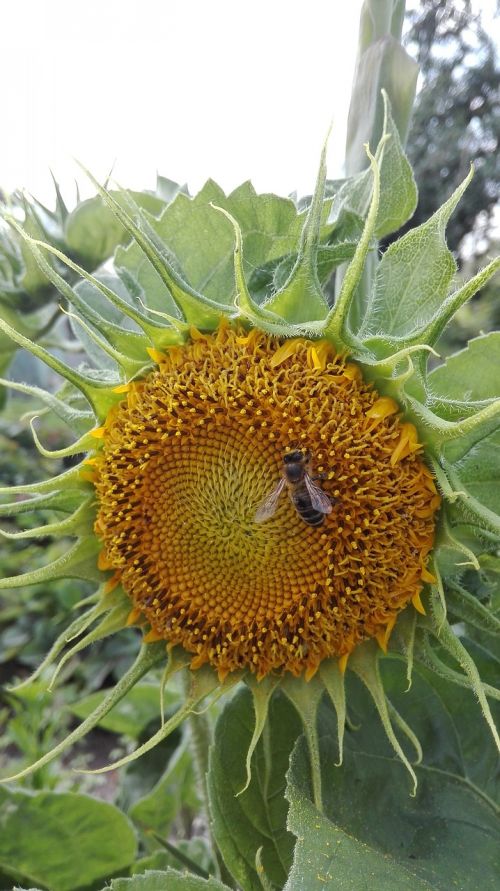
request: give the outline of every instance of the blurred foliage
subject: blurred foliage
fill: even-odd
[[[110,259],[118,245],[126,243],[128,239],[124,230],[98,196],[82,201],[77,197],[76,205],[70,212],[61,194],[58,183],[54,179],[55,195],[55,210],[50,210],[35,198],[20,192],[7,195],[0,190],[0,204],[5,211],[22,224],[24,229],[31,237],[48,243],[60,250],[85,269],[93,272]],[[72,348],[62,335],[60,306],[66,308],[66,301],[51,283],[38,265],[26,242],[4,222],[0,220],[0,303],[2,307],[2,316],[22,334],[39,343],[49,344],[56,325],[60,328],[57,338],[59,346]],[[146,191],[130,193],[137,205],[153,214],[158,214],[182,187],[163,177],[158,177],[156,193]],[[0,376],[5,374],[18,348],[3,332],[0,336]],[[52,255],[51,263],[60,275],[71,284],[78,279],[78,275]],[[1,387],[0,396],[3,403],[6,394]]]
[[[82,201],[78,198],[74,209],[69,211],[61,194],[58,184],[54,179],[56,200],[54,211],[50,210],[36,199],[19,192],[3,197],[2,203],[12,216],[22,222],[24,230],[34,238],[42,240],[56,247],[89,271],[93,271],[112,256],[116,247],[127,240],[125,232],[98,196]],[[14,231],[3,226],[0,230],[0,300],[24,313],[29,313],[53,299],[59,300],[59,296],[36,262],[28,246]],[[159,214],[166,204],[164,178],[158,177],[157,195],[152,192],[131,192],[135,202],[141,207],[154,214]],[[61,264],[56,267],[63,277],[71,276],[76,279],[76,275]]]

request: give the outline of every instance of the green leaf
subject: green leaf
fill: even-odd
[[[186,873],[182,874],[172,869],[168,869],[164,871],[151,871],[128,878],[121,878],[115,879],[100,891],[229,891],[226,885],[213,878],[206,880]]]
[[[328,311],[328,305],[323,292],[318,275],[318,253],[322,221],[328,208],[325,204],[326,162],[327,142],[324,143],[315,188],[302,230],[295,263],[282,287],[274,292],[266,302],[266,310],[297,324],[323,320]],[[239,291],[238,275],[236,271],[236,282]]]
[[[53,260],[45,255],[47,250],[69,266],[75,265],[66,256],[49,245],[33,240],[13,219],[9,219],[9,223],[27,243],[37,262],[52,284],[69,302],[77,311],[81,330],[87,334],[87,342],[82,338],[83,345],[93,347],[97,331],[100,335],[99,342],[105,353],[110,352],[115,362],[130,355],[130,347],[137,347],[138,334],[129,331],[125,336],[121,327],[113,322],[107,321],[106,314],[94,309],[87,300],[84,293],[93,287],[85,280],[73,289],[56,270]],[[97,368],[102,357],[102,351],[100,348],[97,352]],[[98,279],[94,279],[93,290],[100,286]],[[132,312],[126,301],[122,301],[126,311]],[[94,359],[94,354],[87,348],[88,355]],[[137,370],[133,363],[129,374]],[[115,295],[115,300],[120,301],[120,295]],[[144,346],[141,357],[144,363]],[[85,276],[91,277],[82,270]],[[112,306],[116,314],[116,309]],[[130,363],[128,359],[126,365]]]
[[[493,512],[498,514],[500,510],[500,428],[484,437],[471,448],[454,466],[459,479],[469,494]],[[465,500],[463,509],[467,510],[467,501]]]
[[[434,887],[417,877],[413,869],[393,862],[384,854],[346,832],[327,817],[317,811],[310,798],[309,779],[309,768],[304,744],[301,740],[292,757],[291,767],[288,776],[287,797],[290,803],[288,827],[297,837],[293,864],[284,891],[430,891]],[[368,796],[365,801],[365,808],[370,807]],[[342,769],[349,772],[349,765]],[[350,779],[354,780],[350,771]]]
[[[222,683],[218,682],[215,672],[206,665],[190,675],[190,691],[176,711],[161,725],[159,729],[133,751],[114,762],[103,767],[87,772],[97,774],[114,770],[131,763],[154,748],[160,743],[167,739],[200,704],[217,689],[217,696],[223,695],[225,691],[238,682],[238,677],[234,675]],[[176,670],[175,659],[171,653],[167,671],[165,676],[170,675]],[[185,651],[180,658],[185,658]]]
[[[93,297],[89,302],[94,303],[97,295],[97,305],[94,309],[87,307],[87,321],[92,321],[91,316],[97,313],[106,318],[111,309],[117,309],[120,316],[124,317],[126,328],[132,322],[145,333],[148,338],[152,336],[153,342],[157,342],[160,328],[169,339],[172,333],[176,334],[170,325],[160,324],[146,315],[135,305],[138,301],[137,286],[130,290],[127,283],[126,290],[126,296],[120,296],[124,286],[120,282],[116,292],[106,284],[106,279],[113,284],[119,283],[115,276],[110,277],[105,272],[94,276],[57,249],[46,243],[38,242],[37,247],[47,251],[58,258],[66,267],[77,273],[84,282],[90,284],[93,290]],[[132,357],[137,354],[137,348],[142,359],[144,351],[144,338],[129,330],[126,334],[120,330],[119,335],[119,340],[125,347],[125,352]],[[68,286],[58,285],[71,304],[83,315],[82,299],[77,288],[68,290]],[[116,325],[113,325],[113,337],[116,337]],[[103,306],[109,307],[108,311],[100,312]],[[122,212],[117,203],[116,205],[121,215]],[[168,343],[175,342],[171,338]],[[107,324],[108,332],[111,326]]]
[[[86,412],[74,408],[69,400],[64,400],[40,387],[36,387],[10,380],[0,379],[0,383],[8,389],[20,392],[33,398],[33,412],[43,413],[44,409],[40,407],[40,403],[44,404],[71,429],[72,433],[84,435],[93,425],[94,418],[90,411]],[[28,407],[24,401],[22,406],[26,411]]]
[[[466,348],[447,358],[445,362],[430,372],[427,379],[430,394],[437,407],[442,405],[448,413],[459,410],[463,413],[472,404],[499,397],[500,393],[500,332],[491,332],[470,340]],[[449,401],[453,403],[450,409],[446,409]]]
[[[35,312],[30,315],[21,314],[18,300],[13,309],[0,300],[0,318],[26,337],[37,340],[40,331],[47,323],[47,314]],[[0,375],[4,374],[16,355],[19,345],[13,341],[9,334],[1,330],[0,335]],[[5,399],[5,391],[2,386],[0,390],[0,407],[2,407]],[[37,372],[37,383],[42,384],[43,382],[39,377]],[[25,379],[29,379],[29,368]]]
[[[195,812],[200,807],[196,792],[192,761],[186,740],[176,750],[163,774],[149,794],[145,795],[133,804],[129,811],[129,815],[134,822],[146,831],[153,830],[159,833],[166,835],[172,823],[182,808],[188,808]]]
[[[388,134],[390,138],[385,147],[380,169],[381,181],[380,186],[381,194],[375,231],[376,236],[380,239],[389,234],[398,231],[411,217],[415,210],[418,196],[417,189],[411,166],[403,150],[397,128],[392,116],[389,103],[387,103],[386,116],[383,132]]]
[[[128,329],[126,336],[136,337],[130,329],[137,332],[137,327],[118,306],[113,305],[91,281],[85,280],[80,280],[75,288],[85,300],[103,319]],[[107,271],[98,271],[93,278],[121,297],[132,309],[134,306],[129,293],[118,276]]]
[[[18,349],[17,344],[14,344],[11,338],[5,333],[0,331],[0,375],[4,375],[9,367]],[[4,386],[0,386],[0,408],[3,408],[6,397],[6,390]]]
[[[173,844],[162,839],[161,843],[167,845],[168,849],[158,849],[153,853],[135,862],[131,869],[131,874],[136,875],[144,873],[149,870],[186,869],[190,872],[205,878],[217,871],[207,838],[196,836],[189,839],[180,839]],[[154,839],[160,843],[158,836]],[[150,841],[153,836],[149,836]]]
[[[246,182],[232,192],[220,206],[230,212],[238,222],[243,236],[243,258],[246,275],[268,262],[284,257],[297,251],[300,236],[305,219],[305,215],[298,212],[292,200],[271,194],[257,194],[250,182]],[[226,222],[226,231],[231,232]],[[232,237],[232,249],[234,249],[234,241]]]
[[[159,720],[160,712],[160,692],[157,684],[147,683],[137,683],[126,695],[110,712],[105,715],[99,723],[100,727],[113,733],[126,735],[137,741],[145,728],[154,720]],[[71,707],[71,711],[81,719],[86,719],[102,702],[112,691],[105,689],[90,694]],[[179,703],[179,695],[167,689],[164,694],[167,711]]]
[[[146,214],[134,200],[130,193],[123,192],[120,197],[127,207],[126,211],[112,194],[102,187],[89,171],[83,168],[106,205],[125,228],[133,241],[139,245],[145,256],[154,268],[176,304],[176,316],[189,324],[193,324],[200,328],[212,330],[218,325],[223,307],[220,302],[211,300],[203,294],[193,289],[183,278],[173,264],[169,253],[164,244],[158,237]]]
[[[384,112],[383,127],[379,137],[389,136],[380,163],[380,200],[374,233],[379,239],[399,229],[413,214],[417,201],[417,189],[411,166],[403,150],[398,131],[391,112],[391,107],[387,97],[384,93],[381,98]],[[329,220],[337,219],[341,211],[349,210],[363,220],[368,213],[371,195],[372,181],[369,169],[346,180],[335,195],[332,205]],[[378,145],[377,158],[380,152],[380,140],[373,144]],[[365,167],[368,160],[364,151]]]
[[[484,735],[473,694],[436,678],[432,672],[415,665],[411,695],[405,693],[407,683],[404,664],[393,658],[383,660],[383,682],[389,700],[416,733],[424,749],[424,761],[414,768],[419,781],[416,798],[410,798],[403,766],[394,759],[365,692],[350,674],[348,696],[351,724],[346,733],[344,766],[336,770],[335,720],[332,707],[324,700],[320,718],[323,783],[324,816],[313,808],[307,754],[300,740],[292,759],[287,796],[290,802],[289,826],[299,838],[287,889],[351,889],[357,891],[398,891],[406,888],[445,891],[455,887],[465,891],[477,891],[479,875],[482,891],[494,891],[498,886],[500,823],[497,802],[498,789],[497,754],[493,743]]]
[[[346,151],[346,170],[349,175],[356,174],[368,165],[363,146],[368,142],[372,147],[378,143],[383,130],[384,111],[381,92],[384,88],[389,96],[401,142],[405,142],[415,94],[418,66],[402,47],[400,41],[404,8],[404,3],[393,0],[365,0],[361,13],[359,42],[353,89],[349,111]]]
[[[479,292],[488,286],[490,281],[500,269],[500,256],[498,256],[481,269],[471,278],[459,286],[457,290],[449,294],[438,312],[420,332],[421,343],[436,344],[448,324],[459,310]],[[476,328],[481,327],[478,321]],[[474,311],[469,309],[469,315]]]
[[[112,256],[115,249],[120,243],[126,243],[129,239],[125,229],[98,195],[78,204],[76,208],[67,216],[65,227],[65,235],[67,244],[71,251],[84,261],[88,268],[94,269],[101,263]],[[154,214],[160,214],[166,203],[160,198],[145,192],[131,192],[132,196],[138,205]],[[123,198],[119,190],[111,193],[115,199],[125,206]]]
[[[13,889],[13,891],[41,891],[41,889],[31,887],[30,889],[23,888],[17,885],[15,885]]]
[[[439,316],[440,309],[447,295],[456,267],[455,260],[446,245],[445,236],[446,223],[457,205],[472,176],[472,171],[447,201],[427,222],[404,235],[390,246],[383,256],[378,267],[374,287],[364,320],[359,334],[376,353],[383,355],[386,343],[396,341],[400,346],[418,341],[419,333],[434,319]]]
[[[34,795],[0,789],[0,868],[16,877],[47,887],[52,891],[74,891],[125,869],[133,862],[136,851],[136,840],[131,826],[125,815],[112,805],[80,794],[43,792]]]
[[[367,150],[370,161],[370,172],[372,179],[369,208],[367,212],[362,235],[357,245],[353,258],[336,284],[340,286],[338,292],[335,304],[326,321],[323,331],[330,337],[338,349],[342,349],[346,343],[350,342],[348,321],[350,312],[352,313],[354,298],[361,299],[364,304],[366,290],[362,276],[366,273],[367,263],[373,243],[380,199],[380,165],[384,152],[384,146],[389,136],[384,135],[374,157],[368,148]]]
[[[500,776],[498,772],[498,753],[493,740],[485,730],[477,700],[473,692],[444,681],[431,670],[420,664],[415,665],[411,691],[408,695],[403,662],[387,657],[382,664],[382,674],[385,687],[390,700],[409,723],[420,740],[424,752],[422,765],[415,768],[416,772],[434,770],[455,783],[459,793],[458,800],[466,801],[468,795],[478,796],[496,816],[496,832],[500,831],[498,804],[500,793]],[[359,738],[353,745],[359,750],[368,751],[368,744],[373,741],[374,735],[367,725],[359,731]],[[500,704],[492,702],[491,707],[498,721],[500,717]],[[464,803],[462,813],[466,814],[468,806]]]
[[[382,137],[377,147],[376,157],[380,165],[379,199],[375,222],[371,234],[372,242],[365,257],[361,276],[352,298],[349,313],[349,330],[355,334],[359,331],[372,291],[378,260],[375,240],[397,230],[412,216],[417,200],[417,190],[411,167],[403,151],[397,128],[394,122],[388,97],[384,91],[382,95],[384,103],[384,115]],[[355,244],[360,241],[359,221],[365,220],[370,212],[370,204],[373,200],[372,191],[372,171],[368,169],[346,180],[335,193],[328,221],[338,221],[344,229],[342,221],[348,219],[351,225],[356,221]],[[343,281],[349,267],[345,266],[338,271],[335,282],[335,288],[338,300],[342,292]]]
[[[19,283],[28,294],[32,295],[36,295],[46,290],[49,285],[49,281],[44,273],[40,268],[26,243],[20,240],[19,248],[22,255],[24,267],[24,273],[20,279]],[[25,200],[24,204],[25,216],[23,227],[28,234],[32,237],[45,239],[47,236],[39,222],[31,206]]]
[[[186,194],[189,194],[186,185],[181,186],[177,183],[157,173],[156,194],[166,203],[170,203],[180,191]]]
[[[467,575],[462,580],[462,584],[450,577],[445,580],[446,588],[446,600],[448,612],[474,629],[473,634],[479,632],[486,635],[496,635],[500,647],[500,619],[490,608],[489,602],[491,593],[488,589],[488,576],[480,570],[480,574],[473,579],[478,579],[477,587],[470,583]],[[483,596],[487,603],[482,602]],[[472,590],[467,589],[469,584]]]
[[[263,891],[255,860],[260,850],[263,870],[275,888],[281,888],[286,878],[291,863],[293,839],[285,827],[287,806],[284,799],[285,777],[290,753],[301,726],[296,712],[282,695],[274,696],[270,703],[268,722],[252,759],[252,776],[247,789],[241,793],[247,782],[245,756],[253,734],[254,718],[251,692],[245,688],[240,690],[225,707],[218,720],[210,759],[209,788],[214,837],[229,870],[245,891]]]
[[[458,423],[466,416],[471,423],[471,429],[444,445],[439,465],[435,464],[437,475],[446,495],[446,485],[450,486],[451,503],[446,508],[452,523],[465,522],[480,529],[486,528],[497,534],[500,530],[500,506],[498,496],[500,481],[500,429],[498,416],[494,414],[500,392],[500,332],[492,332],[470,341],[467,348],[451,357],[428,375],[428,400],[439,415]],[[494,413],[476,425],[474,420],[487,410]]]
[[[319,244],[317,256],[317,273],[320,281],[324,286],[330,277],[333,270],[341,264],[351,259],[354,253],[363,228],[362,220],[355,214],[343,209],[339,220],[328,235],[328,242]],[[292,271],[297,259],[297,252],[275,259],[260,266],[249,274],[248,287],[250,292],[258,303],[262,303],[271,294],[283,288]]]
[[[229,212],[238,222],[242,231],[244,246],[243,254],[245,271],[251,282],[259,268],[296,252],[305,215],[298,213],[293,201],[273,195],[257,195],[250,183],[244,183],[227,197],[217,184],[210,180],[194,198],[179,193],[158,220],[147,217],[150,224],[168,249],[170,262],[192,287],[220,303],[231,305],[234,298],[234,235],[230,225],[212,204]],[[148,305],[155,309],[175,313],[175,308],[167,288],[150,264],[146,263],[138,245],[133,244],[117,250],[115,261],[118,270],[126,269],[139,284]]]
[[[118,401],[109,390],[110,383],[109,374],[101,374],[99,378],[95,375],[80,372],[71,366],[62,362],[59,358],[42,347],[37,343],[22,335],[17,329],[0,318],[0,329],[10,336],[13,341],[23,347],[70,383],[80,390],[92,407],[97,418],[104,418],[112,404]],[[121,382],[116,376],[116,384]]]
[[[102,582],[104,578],[103,573],[98,569],[97,562],[99,543],[93,536],[87,534],[78,540],[68,549],[67,553],[57,558],[51,563],[27,572],[10,577],[0,577],[0,589],[16,588],[48,581],[67,578],[81,579],[96,583]]]

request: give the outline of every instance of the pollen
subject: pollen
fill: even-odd
[[[336,656],[343,666],[357,643],[375,637],[385,649],[398,613],[409,605],[422,612],[421,591],[430,574],[425,565],[434,540],[434,516],[440,502],[430,473],[421,458],[416,428],[400,420],[399,407],[364,381],[359,367],[336,354],[327,341],[281,340],[255,330],[248,334],[225,325],[211,336],[192,332],[189,344],[151,355],[158,367],[128,389],[105,423],[93,466],[99,505],[95,530],[104,545],[99,565],[111,569],[131,599],[131,617],[146,623],[147,640],[165,640],[169,646],[180,645],[193,656],[192,668],[209,662],[222,677],[237,669],[248,669],[260,678],[271,672],[312,677],[323,659]],[[257,522],[258,509],[283,479],[284,455],[296,451],[309,454],[308,477],[330,500],[331,511],[317,516],[317,526],[306,521],[307,507],[299,512],[292,501],[293,485],[285,482],[270,516]]]

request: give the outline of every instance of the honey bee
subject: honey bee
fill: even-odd
[[[334,501],[313,481],[318,478],[310,476],[311,464],[311,455],[309,451],[294,450],[283,455],[283,464],[282,477],[274,489],[261,503],[256,511],[254,519],[256,523],[261,523],[272,517],[276,509],[281,494],[286,486],[291,501],[300,517],[309,525],[318,526],[323,523],[325,515],[331,512]]]

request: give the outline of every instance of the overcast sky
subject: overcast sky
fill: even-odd
[[[156,171],[197,190],[210,175],[228,191],[249,177],[259,191],[306,193],[312,189],[321,146],[331,120],[334,124],[329,151],[329,176],[340,174],[344,152],[345,126],[356,52],[361,0],[120,0],[0,0],[0,74],[1,92],[0,185],[9,191],[22,186],[45,202],[52,203],[51,167],[72,204],[76,176],[85,196],[93,192],[72,158],[78,158],[102,180],[114,164],[115,180],[130,188],[154,188]],[[491,21],[496,0],[475,0],[474,7],[481,12],[486,26],[500,36],[500,20]]]
[[[77,171],[72,157],[77,157],[101,179],[115,163],[114,177],[126,187],[153,188],[157,171],[196,190],[211,175],[228,191],[249,177],[258,190],[309,192],[313,184],[321,145],[332,118],[334,126],[330,150],[330,175],[338,174],[343,155],[346,116],[354,65],[361,0],[310,0],[306,3],[287,0],[209,0],[18,0],[0,5],[1,32],[2,136],[0,143],[0,185],[9,190],[22,186],[46,202],[52,202],[50,167],[69,196]]]

